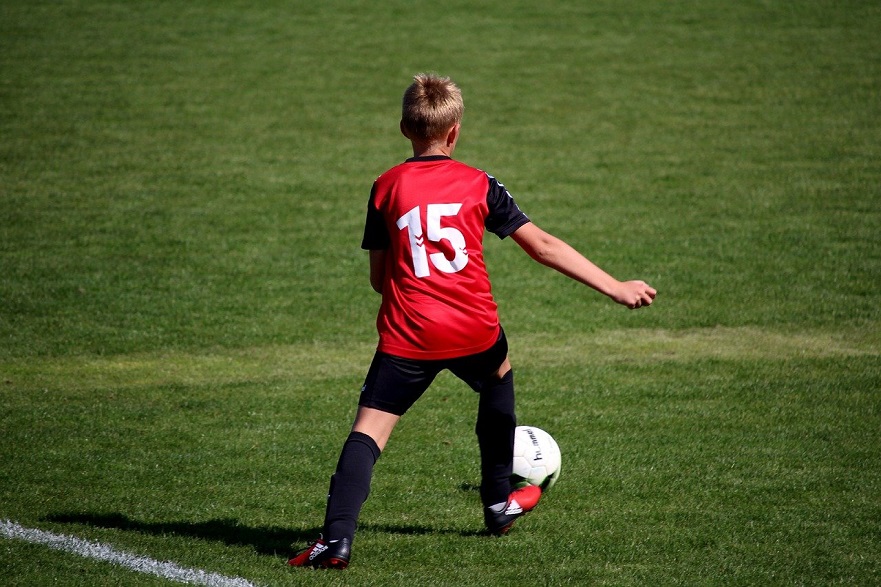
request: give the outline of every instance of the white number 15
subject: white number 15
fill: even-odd
[[[426,277],[430,276],[429,259],[436,269],[445,273],[454,273],[462,270],[468,264],[468,257],[464,235],[458,229],[449,226],[441,227],[441,217],[456,216],[461,208],[462,203],[450,203],[446,204],[430,204],[426,206],[427,216],[427,237],[429,241],[438,242],[445,240],[449,241],[455,253],[452,260],[447,259],[443,252],[438,252],[427,255],[423,234],[420,207],[413,208],[398,219],[396,225],[400,230],[409,229],[409,239],[413,261],[414,272],[417,277]]]

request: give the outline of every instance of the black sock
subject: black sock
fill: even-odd
[[[325,539],[331,541],[346,538],[353,540],[360,511],[369,494],[373,468],[381,452],[373,439],[368,435],[358,432],[351,432],[343,446],[336,470],[331,479],[324,525]]]
[[[511,490],[510,478],[512,469],[514,429],[516,425],[513,370],[509,370],[502,378],[488,383],[480,392],[477,423],[475,428],[480,449],[482,478],[480,491],[482,503],[486,507],[507,501]]]

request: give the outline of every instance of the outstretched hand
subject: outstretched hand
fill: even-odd
[[[617,292],[611,298],[618,303],[626,306],[631,309],[637,309],[641,307],[651,305],[654,299],[657,294],[656,290],[643,281],[638,280],[621,282]]]

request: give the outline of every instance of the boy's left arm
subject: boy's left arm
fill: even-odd
[[[602,293],[618,303],[634,309],[651,304],[657,294],[656,290],[644,282],[637,280],[623,282],[616,279],[597,266],[565,242],[539,228],[533,223],[527,223],[510,235],[520,247],[536,261],[553,269]]]

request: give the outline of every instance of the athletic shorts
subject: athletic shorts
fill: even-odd
[[[479,392],[494,375],[507,357],[508,351],[508,344],[503,330],[500,330],[499,339],[488,350],[471,355],[451,359],[433,360],[417,360],[398,357],[377,351],[371,364],[360,394],[359,405],[398,415],[402,415],[420,398],[440,372],[447,369],[471,387],[474,391]]]

